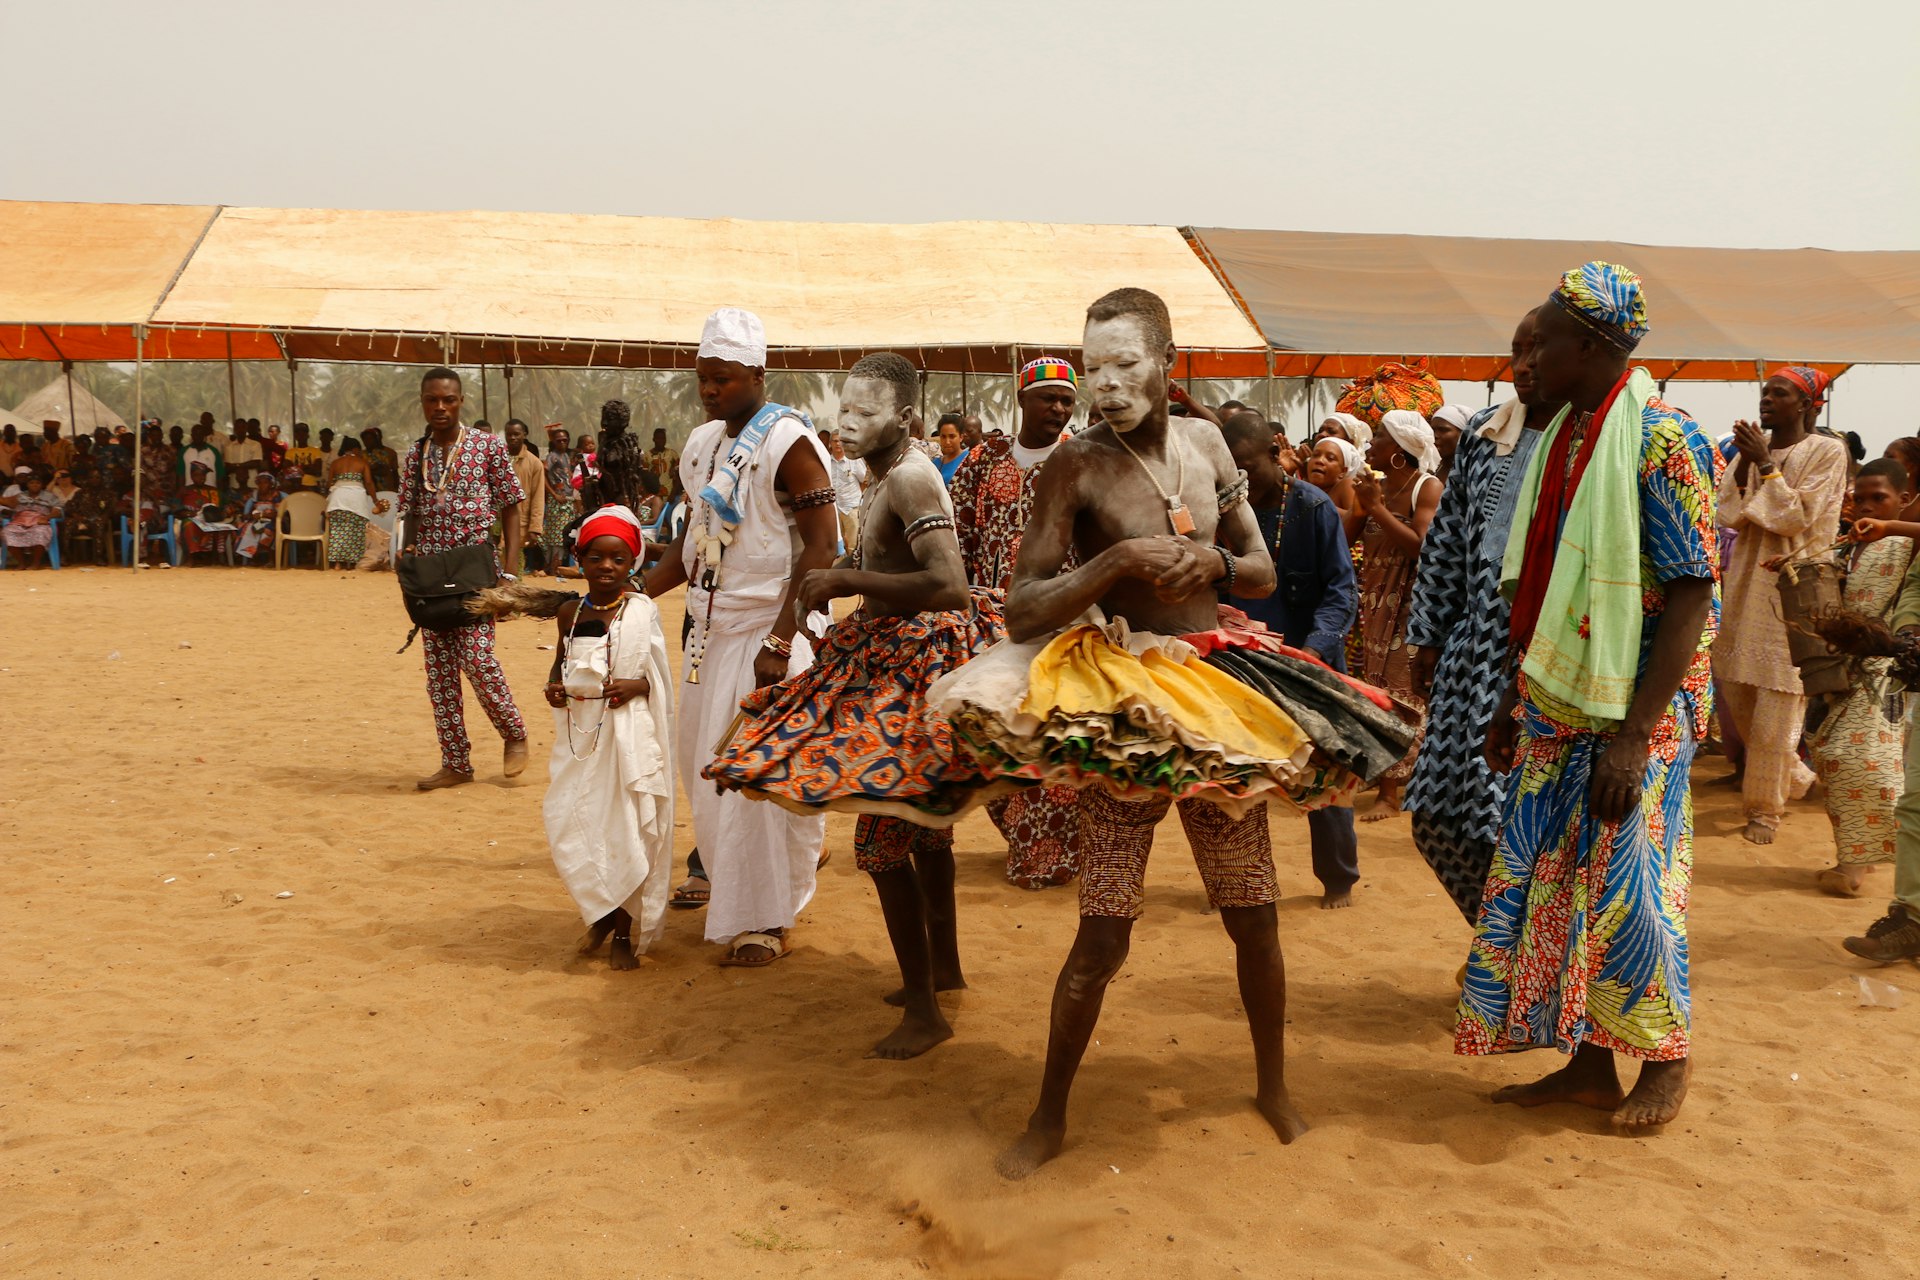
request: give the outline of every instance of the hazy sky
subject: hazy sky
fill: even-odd
[[[1911,1],[1496,3],[1053,3],[814,3],[342,0],[305,4],[99,1],[0,7],[11,123],[0,134],[0,197],[398,208],[479,208],[818,220],[1016,219],[1570,238],[1753,247],[1920,248],[1920,6]]]

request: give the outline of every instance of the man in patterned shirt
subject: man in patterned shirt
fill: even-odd
[[[1044,356],[1023,366],[1018,382],[1019,430],[1015,439],[999,434],[986,438],[960,462],[949,487],[969,586],[1005,593],[1009,587],[1022,536],[1032,513],[1035,485],[1043,463],[1066,435],[1076,407],[1077,376],[1071,365],[1059,357]],[[1079,872],[1078,793],[1074,787],[1032,787],[991,803],[987,811],[1009,846],[1007,879],[1022,888],[1037,889],[1070,883]]]
[[[399,515],[406,522],[408,545],[422,554],[443,553],[462,546],[491,545],[491,525],[499,518],[507,547],[520,546],[520,505],[526,498],[501,439],[461,425],[462,383],[456,371],[438,366],[422,376],[421,404],[429,431],[407,454],[401,476]],[[422,631],[427,681],[441,753],[441,769],[415,784],[422,792],[451,787],[473,781],[470,744],[465,725],[461,674],[465,675],[493,725],[505,741],[502,773],[511,778],[523,772],[528,762],[527,732],[494,651],[494,620],[489,617],[450,631]]]

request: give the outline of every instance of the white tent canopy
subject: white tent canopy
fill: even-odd
[[[53,379],[20,403],[13,412],[13,416],[37,432],[45,420],[58,420],[67,439],[79,434],[89,434],[99,427],[119,430],[128,425],[123,417],[98,399],[83,385],[62,376]]]

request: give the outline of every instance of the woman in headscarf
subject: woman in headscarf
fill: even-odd
[[[18,492],[0,499],[11,511],[11,518],[4,530],[5,545],[11,554],[17,554],[20,568],[39,568],[46,562],[47,552],[53,541],[53,519],[60,514],[60,504],[47,490],[42,473],[30,470],[19,476]]]
[[[1326,493],[1341,514],[1357,582],[1363,569],[1364,559],[1361,544],[1354,538],[1359,523],[1352,515],[1354,508],[1353,476],[1367,468],[1359,450],[1340,435],[1322,435],[1305,456],[1303,466],[1306,480]],[[1348,670],[1358,674],[1361,664],[1360,625],[1358,619],[1345,640],[1345,654]]]
[[[1424,709],[1424,699],[1413,681],[1405,636],[1420,545],[1439,505],[1443,485],[1435,475],[1441,463],[1431,427],[1421,415],[1408,409],[1386,411],[1367,454],[1369,466],[1353,479],[1354,502],[1362,518],[1360,541],[1364,549],[1359,581],[1361,677],[1415,708]],[[1361,821],[1378,821],[1398,812],[1401,789],[1412,773],[1419,745],[1381,778],[1376,805],[1359,816]]]
[[[1449,478],[1455,454],[1462,436],[1469,428],[1474,412],[1465,406],[1448,403],[1429,418],[1441,464],[1436,473],[1443,483]]]
[[[1363,454],[1370,444],[1373,436],[1373,426],[1356,416],[1345,412],[1335,412],[1324,419],[1315,438],[1336,438],[1351,444]]]
[[[188,464],[189,482],[178,491],[177,500],[180,512],[184,518],[179,528],[180,550],[187,564],[199,556],[211,556],[216,561],[224,559],[233,544],[236,528],[226,521],[212,468],[203,462],[195,461]]]
[[[263,563],[272,553],[277,522],[279,495],[278,484],[273,475],[264,471],[256,477],[254,492],[243,505],[240,521],[241,531],[236,553],[249,563]]]

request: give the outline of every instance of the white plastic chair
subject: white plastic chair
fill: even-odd
[[[275,539],[274,556],[276,569],[282,568],[289,543],[315,543],[317,569],[325,568],[325,528],[326,498],[320,494],[309,492],[295,492],[281,499],[278,516],[279,528]]]

